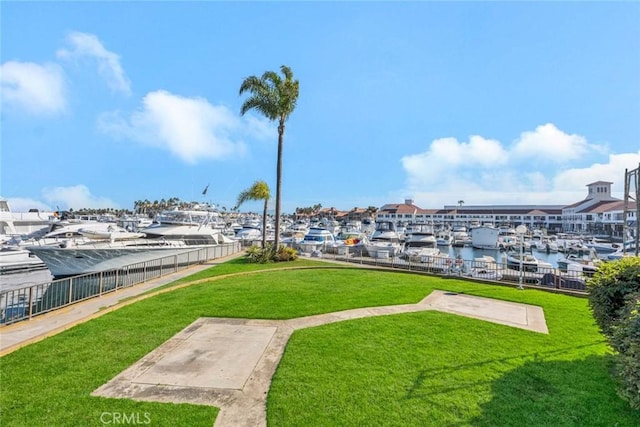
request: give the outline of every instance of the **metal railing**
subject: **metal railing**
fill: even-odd
[[[49,282],[0,292],[0,324],[9,324],[28,319],[82,301],[109,293],[179,271],[194,265],[240,252],[242,248],[239,242],[190,250],[173,255],[148,261],[124,266],[120,268],[70,277]]]
[[[518,265],[512,265],[498,261],[489,263],[485,261],[457,259],[442,257],[423,257],[419,259],[403,259],[399,257],[386,257],[374,258],[364,255],[359,251],[338,254],[330,253],[321,253],[322,258],[358,264],[420,272],[436,275],[461,278],[487,282],[511,283],[531,287],[533,286],[587,295],[586,281],[590,275],[576,271],[562,271],[558,268],[537,267],[524,265],[521,271]]]

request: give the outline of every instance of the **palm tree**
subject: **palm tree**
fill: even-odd
[[[275,223],[275,235],[274,250],[278,250],[279,243],[281,203],[282,162],[283,140],[285,123],[295,108],[299,93],[299,81],[293,79],[293,73],[289,67],[284,65],[280,67],[284,80],[277,72],[267,71],[259,78],[253,75],[246,78],[242,83],[239,92],[240,96],[247,91],[250,95],[241,106],[241,116],[250,110],[255,109],[271,121],[278,121],[278,140],[276,190]]]
[[[246,201],[251,200],[264,200],[262,231],[262,247],[266,248],[267,213],[268,201],[270,197],[270,189],[265,181],[258,180],[249,188],[240,193],[237,200],[237,208]]]
[[[465,203],[464,200],[459,200],[458,203],[459,206],[461,206]]]

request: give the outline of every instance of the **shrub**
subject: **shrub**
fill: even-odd
[[[617,368],[621,385],[619,392],[622,397],[628,400],[631,406],[636,409],[640,409],[640,293],[637,293],[629,298],[622,317],[619,324],[615,327],[612,339],[612,345],[619,353]]]
[[[282,245],[274,256],[274,261],[279,262],[294,261],[298,256],[298,252],[294,248],[283,246]]]
[[[296,260],[298,256],[297,251],[293,248],[282,246],[275,252],[272,244],[267,244],[266,248],[262,248],[255,246],[248,247],[246,254],[248,262],[253,263],[284,262]]]
[[[628,257],[618,261],[602,264],[587,285],[589,292],[589,302],[596,322],[608,339],[611,346],[617,353],[616,373],[619,378],[621,386],[618,393],[628,401],[633,408],[640,409],[640,257]]]
[[[606,335],[610,336],[613,328],[623,313],[626,302],[625,297],[640,291],[640,257],[626,257],[617,261],[603,263],[587,284],[589,295],[589,302],[596,322],[600,328]]]
[[[266,248],[262,248],[257,246],[252,246],[247,249],[246,254],[248,262],[253,263],[267,263],[272,261],[272,257],[273,253],[271,245],[268,244]]]

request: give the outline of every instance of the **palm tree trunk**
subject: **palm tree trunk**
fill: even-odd
[[[277,251],[279,247],[280,238],[279,234],[280,230],[280,222],[281,200],[282,165],[283,137],[285,127],[283,118],[281,120],[278,129],[278,140],[277,163],[276,197],[275,214],[275,233],[274,250]]]
[[[262,233],[262,248],[265,249],[266,247],[266,243],[267,223],[267,215],[268,199],[265,199],[264,204],[263,212]]]

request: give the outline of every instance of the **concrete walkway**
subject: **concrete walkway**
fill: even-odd
[[[539,307],[441,291],[435,291],[416,304],[363,308],[280,321],[269,320],[213,318],[200,318],[152,352],[95,391],[92,395],[116,398],[129,398],[138,400],[211,405],[221,408],[215,423],[216,427],[266,426],[266,400],[271,381],[289,338],[295,330],[348,320],[376,316],[432,310],[442,311],[542,333],[548,333],[543,311]]]

